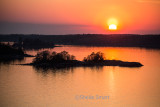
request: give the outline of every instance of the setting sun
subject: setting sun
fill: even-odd
[[[110,26],[109,24],[109,30],[117,30],[117,26],[115,24],[111,24]]]
[[[108,19],[107,25],[108,23],[108,29],[111,30],[117,30],[118,20],[115,18],[112,18]]]

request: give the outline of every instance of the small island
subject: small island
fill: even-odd
[[[50,53],[49,51],[45,51],[37,53],[36,57],[34,58],[32,63],[26,64],[21,64],[24,65],[31,65],[35,67],[44,68],[57,68],[74,67],[84,67],[101,66],[112,66],[129,67],[139,67],[144,66],[141,63],[137,62],[126,62],[118,60],[106,60],[106,59],[103,53],[99,52],[95,53],[93,52],[89,55],[83,59],[83,61],[76,60],[75,57],[75,56],[69,54],[68,52],[64,51],[63,51],[59,53],[54,52]]]

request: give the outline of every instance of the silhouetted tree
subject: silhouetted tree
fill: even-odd
[[[59,53],[53,52],[52,51],[51,55],[49,51],[42,51],[44,52],[37,53],[36,57],[33,61],[33,63],[45,63],[43,62],[52,63],[56,63],[68,61],[73,60],[75,60],[75,56],[69,54],[68,52],[64,51],[63,51]]]
[[[21,48],[17,49],[18,48],[13,48],[12,46],[0,43],[0,55],[23,55],[24,53],[24,52]]]
[[[44,51],[37,53],[36,58],[32,61],[36,63],[43,62],[43,63],[48,61],[50,57],[50,52],[48,51]]]
[[[88,62],[97,62],[102,61],[106,59],[104,55],[104,53],[100,52],[94,53],[93,51],[92,53],[83,59],[83,61]]]

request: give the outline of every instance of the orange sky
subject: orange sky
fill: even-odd
[[[5,25],[5,22],[14,24],[19,23],[23,23],[23,27],[25,28],[25,24],[39,24],[44,25],[42,24],[49,25],[70,25],[68,26],[75,25],[71,27],[74,28],[74,31],[70,30],[66,32],[67,28],[64,32],[65,33],[121,33],[160,33],[160,13],[159,15],[160,7],[160,0],[0,0],[0,22],[3,22],[3,25]],[[108,31],[108,20],[115,19],[117,20],[117,25],[118,31]],[[6,28],[2,28],[4,30],[0,32],[1,33],[7,32]],[[74,27],[76,25],[80,26],[82,24],[83,28],[78,27]],[[59,29],[54,27],[53,32],[49,32],[55,34],[54,28]],[[6,24],[11,30],[12,27]],[[44,26],[44,31],[48,28]],[[19,32],[16,28],[14,32]],[[42,29],[39,33],[43,33]]]

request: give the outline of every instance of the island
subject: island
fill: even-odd
[[[102,52],[96,52],[98,53],[93,52],[89,55],[83,59],[83,61],[76,60],[75,57],[75,56],[69,54],[68,52],[64,51],[63,51],[59,53],[54,52],[50,53],[49,51],[44,51],[37,53],[37,54],[35,58],[34,58],[32,63],[24,64],[20,64],[23,65],[31,65],[35,67],[42,68],[57,68],[74,67],[85,67],[102,66],[112,66],[129,67],[139,67],[144,66],[141,63],[137,62],[127,62],[119,60],[107,60]]]

